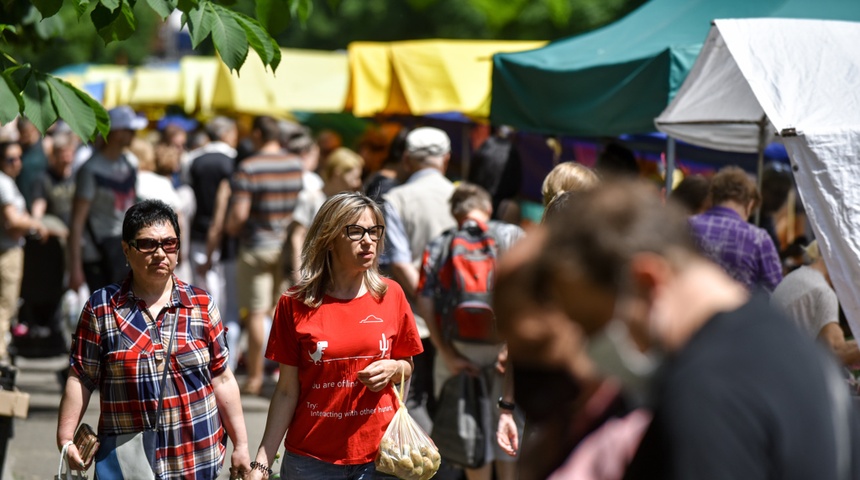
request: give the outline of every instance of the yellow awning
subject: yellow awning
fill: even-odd
[[[85,70],[81,74],[66,75],[62,75],[63,78],[78,88],[83,90],[85,85],[101,83],[104,85],[103,94],[103,98],[97,100],[101,101],[104,107],[109,109],[122,104],[127,104],[130,96],[132,84],[131,80],[132,76],[132,71],[128,66],[108,65],[87,65]]]
[[[172,67],[137,67],[132,76],[132,88],[128,103],[134,107],[175,105],[183,103],[183,93],[181,85],[179,68]]]
[[[185,56],[180,61],[180,80],[184,111],[189,114],[196,112],[209,116],[212,112],[212,101],[220,62],[216,57],[208,56]]]
[[[347,92],[349,71],[346,54],[336,52],[291,49],[282,49],[282,60],[274,75],[267,69],[254,51],[250,51],[247,59],[239,72],[230,72],[223,63],[219,65],[212,101],[213,108],[257,115],[261,114],[285,117],[292,111],[327,112],[341,112],[343,108]]]
[[[535,49],[545,45],[546,41],[426,40],[384,43],[354,42],[349,45],[351,84],[348,106],[356,116],[371,116],[378,113],[419,115],[455,111],[471,116],[488,117],[493,54]]]

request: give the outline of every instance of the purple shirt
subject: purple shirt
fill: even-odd
[[[726,270],[728,274],[751,290],[758,286],[772,292],[782,279],[782,269],[779,257],[772,240],[765,230],[748,223],[735,211],[726,207],[716,206],[703,213],[692,217],[690,223],[693,235],[703,253]]]

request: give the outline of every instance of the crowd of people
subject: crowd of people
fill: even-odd
[[[373,130],[353,152],[332,132],[313,133],[297,123],[260,116],[243,133],[234,119],[218,116],[194,130],[169,122],[150,132],[147,120],[126,106],[110,109],[111,128],[108,136],[85,145],[60,123],[43,136],[24,117],[16,120],[17,136],[0,129],[0,200],[4,222],[0,234],[0,330],[13,340],[0,342],[0,361],[8,362],[29,326],[46,325],[71,342],[61,346],[71,352],[56,438],[76,470],[89,467],[74,445],[74,435],[93,392],[99,390],[101,448],[94,458],[98,477],[120,470],[123,435],[156,431],[151,467],[157,478],[216,478],[224,462],[227,437],[232,443],[231,478],[268,478],[282,445],[281,478],[394,478],[375,471],[380,442],[400,403],[391,385],[408,382],[405,406],[414,421],[430,434],[443,419],[449,383],[468,377],[480,383],[480,437],[470,437],[481,461],[467,462],[440,444],[443,463],[435,478],[482,480],[668,478],[857,478],[860,471],[860,423],[837,365],[851,366],[860,360],[860,350],[840,327],[839,306],[817,241],[801,250],[802,267],[785,260],[787,248],[773,231],[749,222],[764,200],[755,183],[740,167],[725,167],[709,177],[690,175],[669,194],[640,175],[632,152],[612,143],[591,168],[572,162],[559,163],[542,182],[543,218],[539,225],[520,224],[515,194],[521,165],[508,128],[498,128],[477,153],[468,181],[452,182],[447,176],[452,144],[444,130],[425,126],[388,135]],[[240,397],[272,393],[263,438],[247,438]],[[75,331],[63,333],[62,302],[68,296],[78,299]]]

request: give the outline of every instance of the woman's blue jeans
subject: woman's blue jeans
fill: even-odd
[[[286,451],[284,455],[281,467],[281,480],[396,480],[396,477],[376,472],[374,462],[356,465],[343,465],[333,464],[305,456],[296,454]]]

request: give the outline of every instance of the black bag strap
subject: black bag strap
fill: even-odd
[[[172,347],[178,323],[178,317],[175,313],[173,316],[173,324],[171,328],[171,333],[169,339],[165,360],[165,365],[160,383],[159,398],[156,413],[155,426],[154,430],[158,432],[160,425],[160,419],[163,408],[163,400],[165,393],[167,376],[170,369]]]

